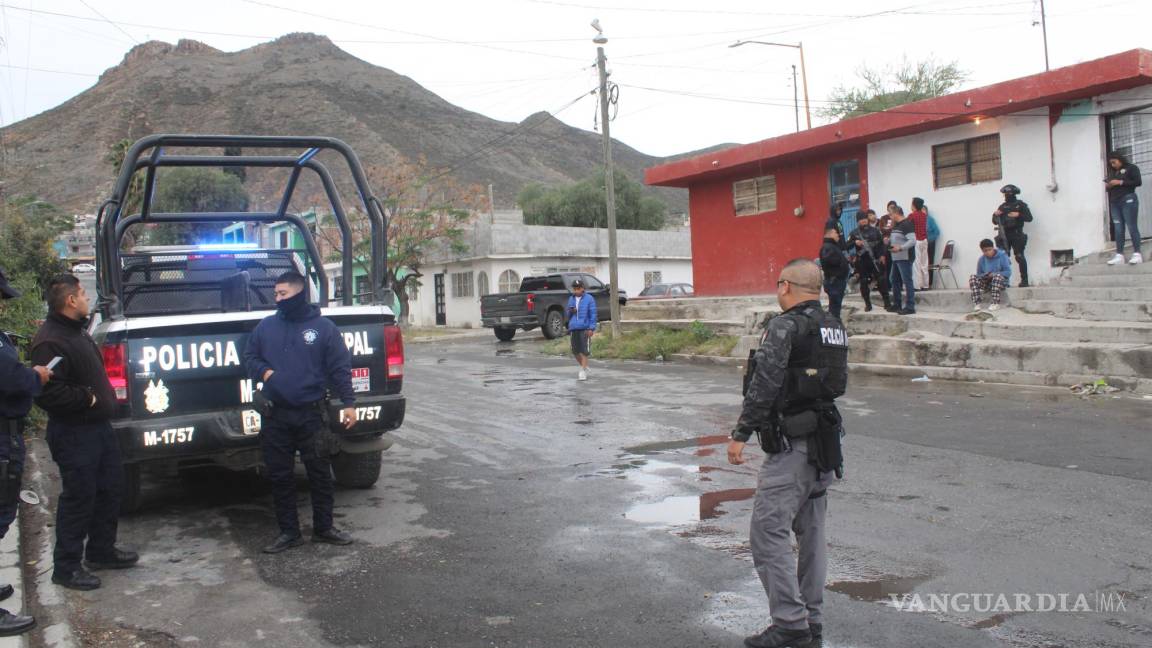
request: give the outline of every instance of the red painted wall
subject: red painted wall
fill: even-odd
[[[832,155],[763,167],[755,173],[691,184],[689,189],[694,287],[697,296],[774,294],[779,272],[787,262],[797,257],[816,258],[822,241],[823,228],[828,216],[830,199],[829,164],[854,158],[860,162],[862,206],[868,206],[866,149],[861,147]],[[775,173],[777,188],[777,209],[773,212],[739,217],[735,215],[732,188],[733,181]],[[797,218],[792,211],[802,205],[806,212]]]

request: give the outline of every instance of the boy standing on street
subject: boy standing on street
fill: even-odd
[[[569,298],[566,309],[567,325],[570,335],[572,352],[580,367],[578,374],[578,380],[586,380],[588,375],[588,357],[590,353],[590,344],[598,322],[598,315],[594,297],[585,294],[585,287],[582,280],[576,278],[571,285],[572,293]]]

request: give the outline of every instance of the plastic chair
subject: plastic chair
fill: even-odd
[[[951,276],[956,289],[960,288],[952,267],[952,263],[954,256],[955,244],[955,240],[949,240],[944,247],[939,264],[929,264],[929,270],[934,272],[934,278],[938,277],[942,285],[946,288],[946,284],[943,279],[943,271],[946,269]]]

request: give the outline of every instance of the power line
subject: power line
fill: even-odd
[[[137,44],[141,42],[138,40],[117,23],[109,19],[89,4],[84,0],[80,0],[78,1],[106,22],[114,27]]]
[[[21,70],[45,73],[59,74],[89,77],[96,77],[100,76],[99,74],[49,69],[34,67],[28,67],[9,64],[0,64],[0,67],[11,69],[17,69]]]

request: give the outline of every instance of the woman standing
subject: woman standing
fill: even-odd
[[[1135,189],[1143,184],[1139,168],[1128,161],[1127,157],[1116,150],[1108,154],[1109,173],[1105,180],[1109,199],[1109,208],[1116,246],[1116,254],[1107,264],[1115,265],[1124,263],[1125,227],[1132,240],[1134,253],[1127,263],[1135,265],[1142,263],[1140,232],[1138,226],[1138,210],[1139,204]]]
[[[917,290],[929,290],[929,282],[928,217],[925,202],[921,197],[913,197],[912,202],[913,211],[909,216],[909,220],[914,224],[916,240],[913,267],[914,281]]]

